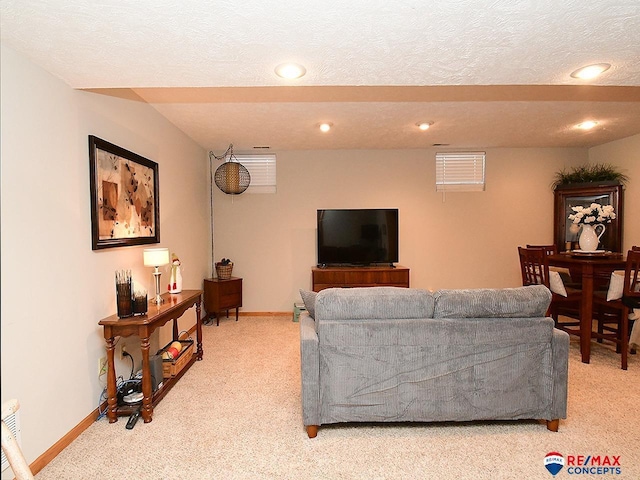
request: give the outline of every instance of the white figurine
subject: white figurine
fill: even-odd
[[[168,286],[168,291],[173,294],[182,292],[182,283],[181,266],[181,262],[175,254],[172,254],[172,264],[171,269],[170,282]]]

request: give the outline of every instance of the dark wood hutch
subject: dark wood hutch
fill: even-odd
[[[587,206],[594,202],[603,205],[611,204],[617,217],[614,221],[605,225],[606,230],[600,240],[599,248],[614,252],[622,252],[623,212],[623,186],[616,182],[596,182],[591,183],[561,185],[557,186],[554,193],[554,240],[559,252],[577,248],[579,233],[570,230],[571,224],[567,216],[572,212],[571,207],[578,206]]]

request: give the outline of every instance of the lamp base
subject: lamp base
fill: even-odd
[[[158,305],[160,305],[164,303],[164,299],[161,298],[160,291],[160,278],[161,274],[159,271],[158,267],[156,266],[153,274],[155,279],[155,285],[156,293],[155,297],[150,300],[150,303]]]
[[[164,303],[165,300],[159,295],[154,298],[150,299],[149,303],[159,305]]]

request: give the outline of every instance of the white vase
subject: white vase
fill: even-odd
[[[601,237],[605,231],[606,227],[602,224],[597,224],[593,225],[587,224],[582,224],[582,231],[579,238],[579,244],[582,251],[590,252],[597,250],[598,245]],[[601,227],[601,230],[599,234],[595,231],[599,227]]]

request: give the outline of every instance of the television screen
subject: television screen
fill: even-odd
[[[317,211],[317,231],[318,265],[355,265],[392,264],[398,261],[398,209],[323,209]]]

